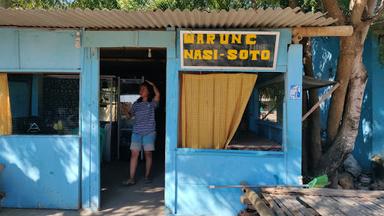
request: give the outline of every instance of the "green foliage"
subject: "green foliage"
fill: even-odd
[[[230,9],[270,7],[283,7],[288,5],[287,0],[0,0],[1,4],[0,5],[6,7],[16,7],[30,9],[66,8],[69,7],[73,8],[106,9],[142,10],[153,10],[158,9],[162,10],[169,9],[187,9],[191,10],[195,9],[211,11],[212,10],[219,10],[223,9],[228,10]]]
[[[273,7],[280,6],[280,0],[260,0],[256,1],[252,0],[189,0],[191,1],[183,0],[117,0],[120,8],[128,10],[139,10],[152,9],[150,10],[159,9],[163,10],[168,9],[178,9],[182,10],[187,9],[191,10],[195,9],[211,11],[212,10],[219,10],[224,9],[224,10],[244,8],[245,9],[249,8],[264,7]]]
[[[70,7],[75,8],[79,8],[100,9],[120,9],[118,2],[115,0],[75,0],[75,1],[67,5]]]
[[[65,0],[14,0],[10,1],[10,7],[16,7],[28,9],[39,9],[58,8],[62,8],[68,5],[70,3]]]
[[[300,4],[303,6],[300,6],[308,11],[315,11],[319,10],[320,4],[318,0],[305,0]]]

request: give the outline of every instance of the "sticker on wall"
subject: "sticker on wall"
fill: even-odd
[[[296,99],[301,99],[301,87],[298,85],[291,85],[290,88],[290,93],[289,91],[290,99],[298,100]]]

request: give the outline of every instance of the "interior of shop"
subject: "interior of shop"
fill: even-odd
[[[263,73],[258,73],[258,77],[240,124],[232,140],[228,146],[229,149],[248,150],[282,151],[282,138],[283,116],[284,86],[284,82],[277,81],[276,77],[280,77],[282,73],[269,73],[265,72]]]
[[[48,74],[40,73],[38,74],[8,74],[8,80],[12,120],[12,134],[17,135],[75,135],[79,134],[79,75],[73,74]]]
[[[101,167],[102,205],[106,207],[115,200],[126,200],[124,199],[114,199],[118,196],[122,196],[133,201],[129,194],[133,195],[134,193],[131,188],[136,189],[137,185],[131,187],[122,193],[120,189],[122,188],[121,182],[129,177],[130,146],[133,123],[134,119],[129,114],[132,105],[139,97],[139,90],[140,84],[146,80],[153,82],[160,91],[161,97],[159,104],[155,112],[157,137],[156,135],[155,151],[153,153],[153,163],[152,172],[153,184],[149,185],[160,189],[156,191],[159,200],[162,200],[164,183],[164,164],[165,138],[166,70],[166,50],[157,48],[104,48],[100,50],[100,96],[99,111],[100,125]],[[145,157],[142,151],[137,169],[136,177],[139,183],[144,177]],[[142,196],[135,195],[136,199],[145,199],[146,194],[143,190]]]
[[[282,151],[283,105],[285,88],[281,73],[269,73],[265,72],[255,73],[237,73],[183,72],[180,77],[180,92],[181,96],[179,128],[180,126],[179,147],[184,148],[211,149],[247,150],[270,151]]]

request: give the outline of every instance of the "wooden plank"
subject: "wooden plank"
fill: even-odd
[[[282,210],[276,202],[272,197],[271,195],[267,194],[262,194],[262,196],[267,202],[270,206],[273,211],[274,211],[277,216],[285,216],[284,212]]]
[[[384,208],[384,198],[380,198],[382,199],[373,199],[372,202],[373,203],[379,206],[379,207]]]
[[[328,216],[328,215],[339,216],[344,216],[345,214],[336,207],[338,206],[334,206],[334,202],[329,200],[330,199],[329,197],[313,196],[301,196],[297,198],[299,199],[303,202],[304,202],[316,211],[321,215]]]
[[[313,215],[312,212],[309,212],[306,207],[299,202],[297,201],[295,196],[285,195],[277,195],[273,197],[275,197],[281,201],[290,211],[291,212],[295,215],[309,216]]]
[[[304,214],[299,210],[303,207],[302,206],[299,202],[299,205],[295,205],[298,204],[293,202],[292,199],[295,200],[295,198],[294,196],[284,195],[274,195],[274,197],[277,201],[278,200],[286,206],[293,215],[304,216]]]
[[[290,194],[303,195],[316,196],[339,197],[343,197],[366,198],[379,198],[383,197],[384,199],[384,191],[377,191],[355,190],[341,190],[325,188],[312,188],[310,189],[306,188],[306,189],[291,187],[273,187],[269,188],[261,188],[261,192],[263,193],[278,194]]]
[[[343,198],[337,197],[339,198],[334,197],[330,199],[332,199],[336,203],[338,203],[338,208],[347,215],[365,216],[366,215],[376,215],[372,209],[369,209],[364,206],[360,201],[361,200],[356,200],[352,198],[343,197]]]
[[[355,198],[351,198],[349,199],[353,199],[353,200],[361,205],[362,205],[375,213],[376,212],[380,213],[384,212],[384,207],[380,207],[380,206],[375,204],[373,201],[373,199],[367,199]],[[375,214],[378,215],[380,214]]]
[[[271,198],[277,203],[280,208],[285,214],[285,215],[290,216],[295,216],[290,210],[290,209],[285,206],[281,201],[282,200],[277,199],[274,195],[271,195]]]

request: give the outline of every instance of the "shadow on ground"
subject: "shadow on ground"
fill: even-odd
[[[121,185],[122,181],[127,178],[129,170],[129,162],[114,162],[102,165],[101,208],[99,212],[95,213],[84,211],[58,210],[19,209],[10,209],[6,208],[0,209],[0,215],[15,216],[79,216],[97,216],[102,215],[121,216],[130,215],[128,216],[151,215],[165,215],[164,210],[164,172],[163,163],[154,164],[153,182],[150,184],[144,184],[143,180],[144,170],[144,163],[143,161],[139,164],[137,176],[137,184],[133,186],[127,187]]]

